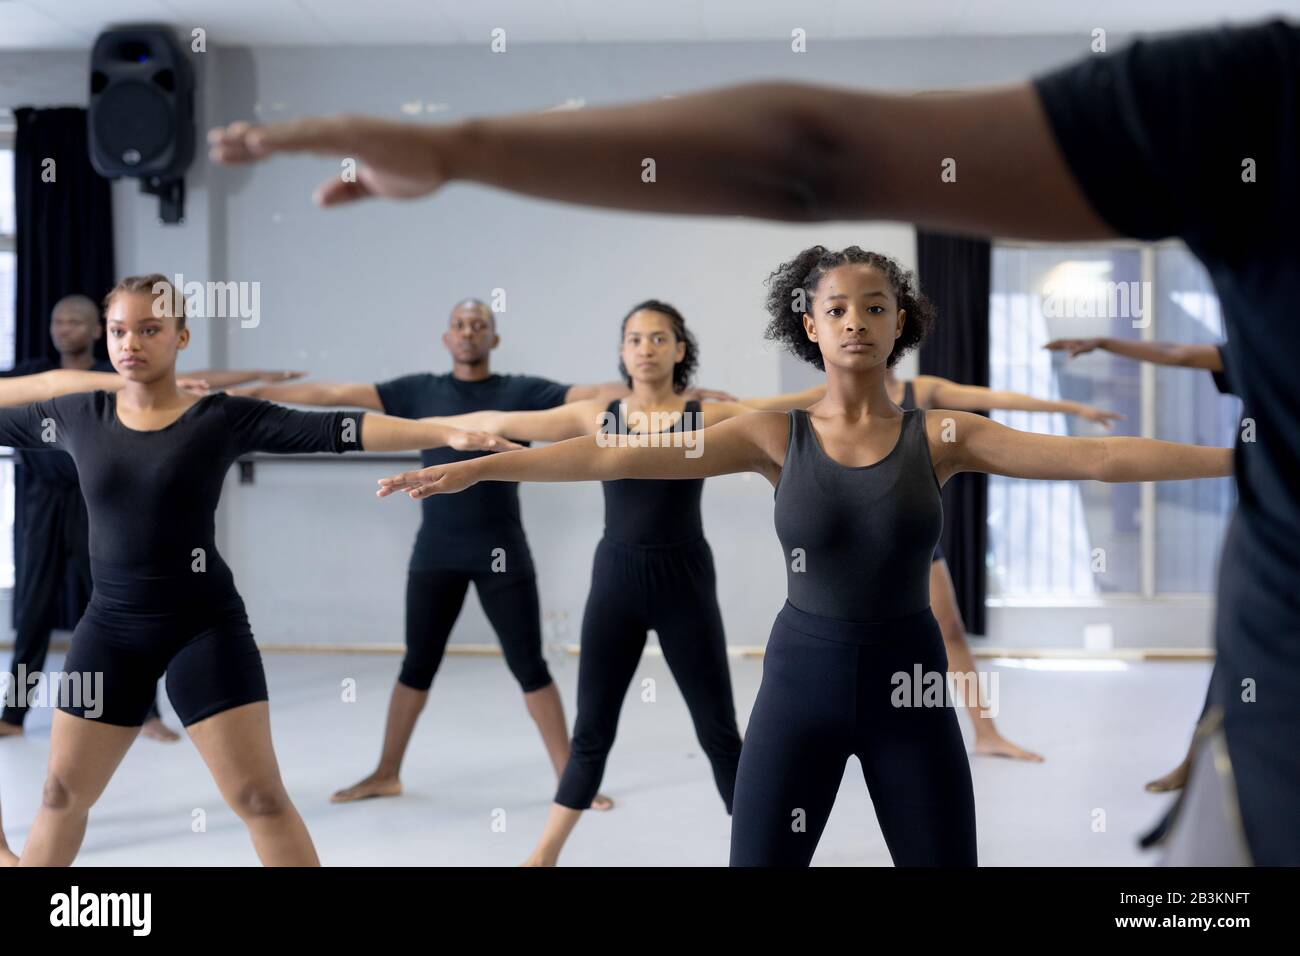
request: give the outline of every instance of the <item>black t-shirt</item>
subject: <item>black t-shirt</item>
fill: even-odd
[[[1034,80],[1060,149],[1092,206],[1116,231],[1139,239],[1181,238],[1206,267],[1222,305],[1233,391],[1243,400],[1243,414],[1254,421],[1253,442],[1238,437],[1235,460],[1239,502],[1221,556],[1216,628],[1225,725],[1238,776],[1242,810],[1257,862],[1300,861],[1300,829],[1294,825],[1300,797],[1300,586],[1300,314],[1300,27],[1280,20],[1244,27],[1223,27],[1135,43],[1111,55],[1093,56]],[[1275,840],[1263,837],[1268,826],[1284,827]]]
[[[77,473],[71,457],[62,451],[48,450],[17,451],[16,460],[28,470],[29,477],[37,482],[44,482],[66,488],[75,487],[77,483]],[[0,371],[0,377],[16,377],[36,374],[62,368],[60,362],[46,358],[24,360],[8,371]],[[105,360],[96,360],[90,370],[111,373],[115,371],[111,363]],[[29,486],[29,494],[42,494],[40,487]]]
[[[169,426],[148,432],[130,429],[117,418],[115,394],[98,391],[68,395],[24,406],[0,408],[0,443],[17,448],[43,449],[52,445],[70,454],[77,467],[89,517],[89,548],[91,559],[140,578],[190,575],[195,548],[203,549],[209,573],[225,568],[215,548],[214,518],[226,472],[235,460],[247,452],[298,453],[361,450],[361,411],[301,412],[260,400],[215,393],[202,397]]]
[[[533,570],[531,555],[522,526],[517,486],[514,482],[482,482],[456,495],[437,495],[422,500],[422,520],[410,561],[411,570],[436,570],[493,571],[495,557],[503,557],[506,572]],[[480,381],[462,381],[449,374],[417,373],[376,384],[385,414],[409,418],[448,416],[484,410],[526,411],[548,409],[564,403],[569,386],[528,375],[492,375]],[[425,467],[479,457],[487,452],[464,452],[444,447],[420,453]]]

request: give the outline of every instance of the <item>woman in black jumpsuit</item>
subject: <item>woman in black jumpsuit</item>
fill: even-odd
[[[731,858],[733,865],[806,865],[813,855],[851,753],[859,756],[886,843],[897,865],[975,865],[975,818],[968,764],[945,680],[946,658],[938,626],[929,608],[928,574],[942,519],[939,488],[953,473],[979,471],[1025,478],[1137,481],[1208,477],[1231,473],[1231,450],[1128,437],[1080,438],[1021,433],[969,412],[942,410],[901,411],[887,393],[885,370],[923,339],[933,309],[894,260],[853,247],[837,252],[814,246],[778,268],[770,280],[768,335],[827,373],[826,397],[806,411],[745,414],[699,432],[704,453],[689,457],[676,447],[606,447],[589,437],[381,479],[381,496],[403,490],[415,498],[461,490],[479,480],[552,481],[685,478],[755,471],[776,485],[776,523],[787,561],[788,595],[769,640],[762,684],[747,730],[736,783]],[[806,291],[807,313],[791,311],[797,289]]]
[[[311,838],[283,788],[271,743],[266,685],[261,660],[230,570],[216,551],[214,517],[226,471],[239,456],[254,451],[285,453],[417,449],[440,445],[498,448],[509,444],[494,436],[472,436],[446,426],[351,411],[309,413],[218,392],[198,399],[177,390],[175,371],[176,352],[189,342],[183,314],[173,315],[171,288],[160,275],[124,279],[106,300],[109,355],[126,383],[121,391],[72,394],[0,411],[0,444],[21,448],[58,448],[73,455],[89,514],[93,596],[74,634],[64,668],[66,687],[54,719],[43,800],[20,859],[25,866],[70,864],[83,840],[88,813],[137,734],[164,672],[170,698],[228,803],[246,823],[260,859],[267,864],[317,864]]]

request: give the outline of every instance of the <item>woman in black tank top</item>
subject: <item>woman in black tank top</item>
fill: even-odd
[[[571,749],[544,833],[528,863],[552,866],[583,810],[613,805],[598,790],[617,729],[618,717],[650,630],[655,630],[664,656],[682,693],[726,810],[731,811],[741,740],[736,718],[712,552],[704,536],[701,508],[703,480],[610,480],[602,482],[606,525],[594,557],[592,579],[582,621],[577,713]],[[601,443],[616,443],[618,436],[691,450],[681,442],[705,427],[757,408],[788,408],[814,401],[821,389],[740,403],[682,400],[697,364],[697,348],[681,314],[669,304],[652,299],[635,306],[623,319],[620,371],[633,393],[607,405],[585,400],[543,411],[513,412],[488,411],[438,419],[440,423],[532,440],[556,440],[591,434]]]
[[[1046,480],[1151,481],[1220,476],[1231,473],[1232,451],[1137,438],[1052,436],[1020,432],[968,412],[943,410],[900,410],[887,393],[885,371],[925,337],[933,309],[895,261],[853,246],[839,252],[815,246],[778,268],[769,281],[769,335],[827,374],[826,397],[805,411],[745,414],[705,429],[691,439],[702,452],[688,457],[681,448],[613,446],[586,438],[381,479],[380,496],[404,490],[413,498],[461,490],[480,480],[555,481],[690,478],[753,471],[766,476],[776,488],[776,524],[785,554],[790,592],[769,637],[762,684],[749,722],[736,781],[731,856],[732,865],[805,865],[810,861],[838,791],[848,756],[858,756],[890,855],[898,865],[975,865],[976,857],[974,805],[968,763],[951,700],[943,642],[929,604],[926,578],[942,520],[939,489],[954,473],[974,471]]]
[[[885,385],[890,398],[903,410],[938,407],[971,411],[1009,410],[1055,412],[1077,416],[1109,428],[1123,416],[1085,403],[1063,400],[1040,399],[1023,393],[962,384],[935,375],[923,375],[901,381],[890,367],[886,372]],[[929,572],[930,603],[942,633],[950,671],[957,674],[976,674],[978,669],[966,638],[965,624],[957,601],[955,587],[941,543],[936,543]],[[1043,758],[1002,736],[996,725],[986,699],[982,699],[977,681],[965,685],[962,701],[974,730],[973,753],[1041,762]]]

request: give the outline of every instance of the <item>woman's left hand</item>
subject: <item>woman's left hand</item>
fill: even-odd
[[[526,447],[490,432],[459,429],[449,437],[447,444],[454,449],[464,451],[483,451],[496,452],[520,449]]]
[[[459,493],[477,483],[467,467],[469,462],[435,466],[379,479],[378,497],[386,497],[395,493],[405,492],[413,499],[421,499],[437,494]]]

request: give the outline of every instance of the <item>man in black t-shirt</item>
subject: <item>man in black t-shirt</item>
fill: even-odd
[[[508,665],[520,686],[558,776],[569,758],[569,736],[561,701],[543,656],[540,607],[532,558],[521,520],[517,484],[508,482],[483,482],[461,495],[426,499],[409,565],[406,592],[406,655],[392,695],[378,769],[360,782],[333,795],[335,803],[401,793],[399,768],[471,583],[500,642]],[[441,340],[454,361],[451,374],[416,373],[376,384],[311,382],[246,388],[242,393],[269,400],[312,405],[361,407],[407,418],[439,417],[484,410],[538,410],[593,397],[606,401],[628,394],[624,384],[565,385],[534,376],[492,374],[489,354],[500,342],[494,314],[484,303],[469,298],[454,308]],[[422,451],[424,466],[476,457],[481,453],[442,448]],[[602,795],[601,809],[611,805]]]
[[[1114,53],[1097,52],[1028,82],[921,96],[767,82],[591,111],[482,118],[440,125],[414,125],[366,117],[316,117],[265,126],[236,123],[210,132],[211,155],[218,162],[252,162],[277,152],[309,151],[356,158],[357,176],[329,179],[316,194],[319,203],[334,205],[376,196],[410,199],[459,179],[567,202],[670,213],[749,215],[792,220],[896,219],[950,231],[1051,241],[1181,238],[1206,267],[1222,305],[1235,386],[1253,423],[1252,441],[1237,441],[1238,505],[1221,557],[1216,627],[1218,703],[1247,841],[1256,864],[1300,864],[1300,532],[1300,394],[1295,387],[1300,359],[1300,227],[1300,26],[1281,20],[1139,40]],[[645,157],[686,174],[659,177],[649,188],[637,174]],[[1104,39],[1081,35],[1081,50]]]

